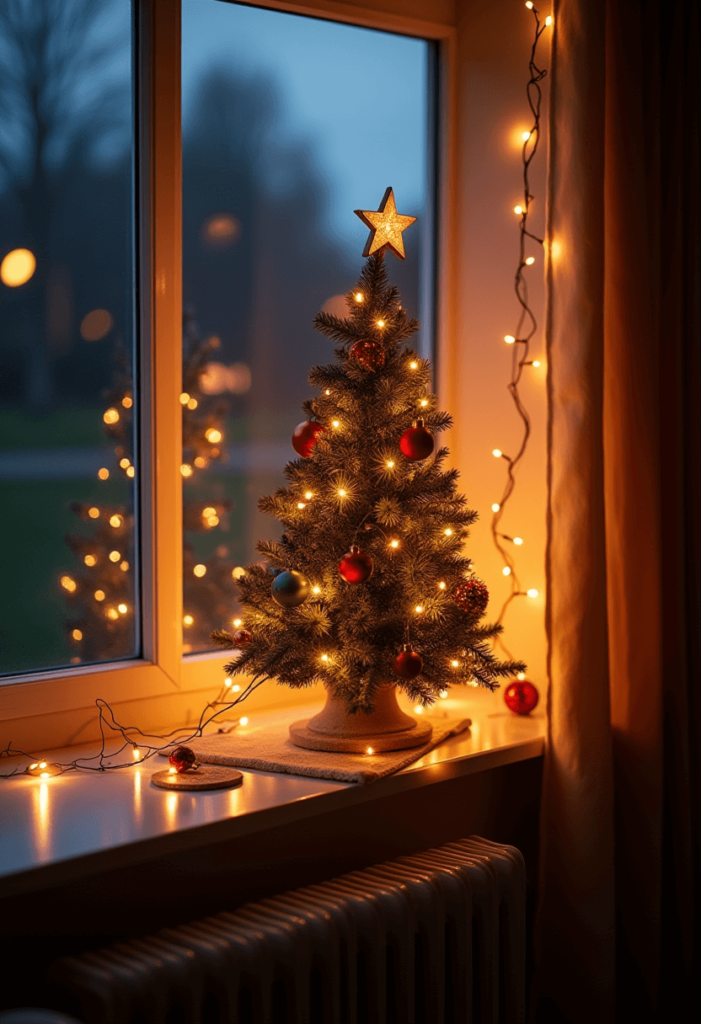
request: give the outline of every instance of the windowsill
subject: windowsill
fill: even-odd
[[[149,784],[150,774],[164,766],[159,757],[140,766],[106,773],[70,773],[44,781],[24,776],[0,782],[0,833],[3,837],[3,853],[0,868],[0,896],[41,889],[90,873],[147,861],[172,851],[190,849],[243,836],[356,804],[543,755],[545,718],[542,714],[519,718],[508,713],[499,695],[476,690],[465,698],[442,701],[436,710],[453,718],[472,717],[471,730],[447,740],[402,772],[366,786],[303,777],[245,770],[243,785],[230,790],[199,793],[164,791]],[[300,717],[315,705],[256,714],[256,722]],[[46,760],[63,761],[96,752],[94,746],[45,753]],[[14,763],[3,761],[3,772]]]

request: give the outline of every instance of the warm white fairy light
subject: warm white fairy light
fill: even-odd
[[[194,617],[190,614],[185,614],[183,617],[183,625],[187,627],[191,626],[194,622]]]
[[[193,573],[196,577],[201,578],[205,575],[207,571],[207,567],[203,564],[199,564],[195,565],[193,569]]]
[[[233,620],[233,624],[235,628],[240,628],[242,625],[242,619],[240,618],[236,618]]]
[[[523,543],[523,539],[520,537],[514,537],[513,539],[513,543],[518,546],[521,546]]]
[[[249,720],[248,717],[244,716],[239,719],[239,721],[240,725],[245,726],[249,724]]]
[[[232,685],[232,680],[230,677],[226,677],[224,681],[224,686],[229,689]]]
[[[535,257],[531,256],[530,256],[525,259],[525,264],[528,266],[532,266],[535,262]]]
[[[409,367],[413,370],[418,368],[419,363],[415,360],[414,360],[409,363]]]
[[[376,322],[378,327],[380,328],[384,328],[385,326],[385,321],[382,319],[378,319]]]
[[[493,503],[491,506],[491,511],[495,513],[499,511],[501,507],[499,503]]]
[[[240,688],[240,684],[236,683],[232,686],[232,692],[236,693],[240,692],[241,686]]]
[[[320,660],[324,662],[328,662],[329,658],[328,654],[325,653],[320,656]]]
[[[519,204],[517,204],[514,208],[514,213],[517,215],[521,216],[525,212],[523,207]]]
[[[335,418],[332,422],[332,427],[337,430],[340,426],[340,421],[336,419]]]
[[[531,132],[529,131],[523,131],[522,134],[522,140],[525,142],[529,140],[531,136]]]
[[[516,342],[516,338],[512,335],[505,335],[504,338],[505,343],[509,344],[513,344]]]
[[[419,705],[418,705],[414,707],[414,713],[418,715],[419,715],[423,714],[424,708],[423,710],[423,706]]]
[[[307,491],[304,496],[307,501],[311,500],[313,498],[313,494],[311,491]]]
[[[538,589],[532,588],[527,591],[527,596],[531,598],[537,598],[539,595]]]
[[[343,498],[347,496],[347,492],[345,489],[341,488],[337,492],[339,497]]]
[[[538,368],[541,364],[539,360],[533,360],[531,363],[531,364],[534,368]]]
[[[190,399],[190,395],[187,393],[183,392],[180,396],[180,402],[181,404],[186,406],[188,403]]]
[[[445,536],[449,537],[453,535],[453,530],[450,528],[446,528],[444,531]]]
[[[509,566],[505,566],[502,570],[503,575],[506,576],[510,576],[512,572],[511,568]]]
[[[393,539],[392,541],[391,539],[389,546],[394,549],[397,549],[399,546],[399,542],[397,539]]]
[[[134,760],[138,760],[139,759],[141,755],[138,746],[134,746],[132,751],[132,755]]]
[[[439,697],[442,699],[447,699],[449,695],[448,691],[444,689],[439,692]]]
[[[445,581],[441,581],[437,584],[440,590],[445,590],[447,585]]]
[[[303,502],[298,502],[297,505],[297,509],[302,511],[305,507],[306,509],[306,504]]]
[[[424,611],[424,607],[421,605],[416,605],[415,610],[416,614],[422,614]]]
[[[392,460],[388,460],[390,461],[387,461],[386,465],[388,469],[393,469],[396,463]]]
[[[459,667],[459,661],[455,659],[451,659],[451,665],[454,669]]]
[[[422,407],[426,407],[428,404],[428,399],[422,399],[420,403],[421,408]]]
[[[517,674],[517,678],[520,682],[521,681],[525,680],[526,677],[524,672],[520,672]]]
[[[503,453],[500,449],[496,448],[492,450],[492,455],[496,458],[501,458],[503,454]]]
[[[362,292],[356,292],[354,296],[356,303],[362,303],[364,300],[364,296]]]
[[[314,594],[318,594],[321,592],[321,588],[318,586],[314,586],[313,588],[312,586],[312,591]]]
[[[552,26],[553,22],[553,17],[548,15],[545,19],[545,25],[549,27]]]

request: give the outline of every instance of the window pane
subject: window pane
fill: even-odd
[[[3,613],[0,619],[0,674],[127,657],[137,653],[135,512],[134,373],[131,16],[130,0],[10,0],[0,5],[0,433],[0,535],[3,541]]]
[[[420,217],[424,230],[406,234],[407,261],[393,261],[392,274],[409,311],[428,327],[432,321],[421,285],[431,253],[427,225],[428,104],[430,44],[422,40],[214,0],[183,0],[183,257],[185,310],[184,499],[185,536],[184,635],[186,652],[208,649],[211,628],[231,625],[236,616],[232,571],[256,558],[255,541],[278,536],[279,524],[256,511],[258,498],[283,483],[283,467],[294,455],[289,438],[303,416],[300,403],[312,393],[306,378],[311,365],[331,359],[330,343],[312,330],[312,317],[321,307],[345,315],[343,296],[358,278],[367,230],[352,211],[377,207],[387,186],[393,185],[401,211]],[[426,352],[430,341],[425,332],[419,343]]]

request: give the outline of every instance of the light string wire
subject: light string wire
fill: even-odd
[[[228,691],[226,687],[222,687],[216,699],[206,704],[201,713],[196,727],[189,734],[186,727],[180,727],[162,735],[144,732],[136,726],[123,725],[118,722],[110,705],[100,697],[96,699],[95,704],[98,710],[98,722],[101,738],[100,751],[90,757],[79,757],[69,762],[49,762],[44,758],[15,747],[10,743],[0,751],[0,758],[21,757],[29,758],[36,766],[17,767],[8,773],[0,774],[0,779],[6,779],[18,775],[29,775],[43,777],[51,777],[73,771],[105,771],[122,769],[139,765],[166,750],[202,737],[205,728],[218,718],[238,705],[271,677],[256,675],[235,700],[222,700]],[[135,752],[130,760],[117,763],[109,763],[128,748]],[[121,736],[123,744],[108,753],[108,745],[115,735]],[[137,742],[138,737],[142,740],[165,740],[160,746]],[[245,724],[244,720],[240,719],[232,725]],[[230,731],[219,728],[219,732]]]
[[[521,443],[515,455],[511,457],[495,448],[494,454],[505,461],[507,468],[507,478],[501,498],[492,508],[491,530],[493,541],[504,563],[503,573],[511,580],[511,590],[501,608],[496,623],[501,624],[512,601],[518,597],[537,596],[537,591],[524,591],[517,573],[513,553],[503,542],[514,543],[514,538],[500,531],[500,521],[516,487],[515,470],[525,454],[531,434],[531,420],[520,394],[519,387],[525,366],[540,365],[530,358],[530,344],[538,328],[536,316],[529,303],[528,286],[525,270],[534,262],[532,257],[526,257],[527,240],[532,240],[542,247],[545,241],[529,230],[529,216],[534,199],[530,184],[531,165],[539,148],[541,128],[542,91],[541,84],[548,71],[537,64],[537,50],[542,35],[552,24],[552,17],[548,16],[541,22],[539,12],[533,3],[528,0],[525,5],[533,15],[535,30],[529,58],[529,77],[526,88],[527,100],[533,119],[533,126],[524,138],[521,154],[523,179],[523,204],[514,208],[519,217],[519,258],[514,280],[514,289],[520,308],[520,314],[514,335],[507,335],[504,340],[513,346],[510,380],[507,387],[522,425]],[[509,657],[512,657],[501,636],[495,639]]]

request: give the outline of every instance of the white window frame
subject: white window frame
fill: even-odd
[[[95,699],[107,700],[121,720],[150,730],[195,719],[221,685],[222,675],[212,664],[223,662],[221,653],[183,656],[182,613],[181,383],[182,379],[181,326],[182,297],[181,76],[180,0],[140,0],[137,7],[137,195],[141,394],[140,417],[140,496],[143,656],[138,659],[18,675],[0,685],[0,743],[33,752],[98,738]],[[454,137],[455,113],[455,29],[449,22],[453,5],[446,0],[431,5],[438,22],[396,12],[398,8],[422,9],[422,3],[384,1],[365,7],[315,0],[302,4],[273,0],[257,0],[256,6],[420,37],[439,43],[440,123],[437,127],[439,180],[434,183],[439,203],[436,261],[442,272],[437,274],[435,331],[440,401],[450,403],[453,321],[455,218],[447,215],[456,178]],[[298,701],[298,695],[276,687],[274,704]],[[253,706],[272,705],[270,695],[256,695]]]

